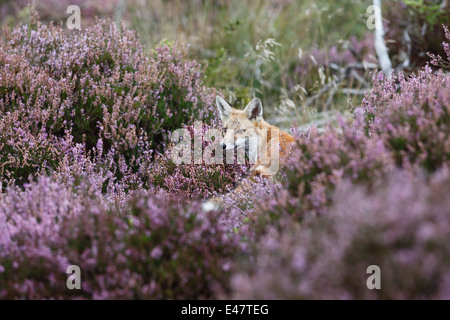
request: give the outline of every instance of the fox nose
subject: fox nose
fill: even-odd
[[[226,148],[226,144],[222,143],[222,147],[224,151]]]

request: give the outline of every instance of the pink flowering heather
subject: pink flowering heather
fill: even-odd
[[[157,155],[154,162],[148,167],[148,183],[169,193],[187,199],[200,197],[205,198],[217,194],[224,194],[238,184],[240,180],[248,174],[250,166],[247,164],[238,165],[235,159],[233,164],[226,164],[226,158],[220,145],[216,151],[220,153],[217,163],[208,164],[205,162],[214,160],[215,153],[208,154],[209,147],[215,139],[221,139],[222,132],[217,128],[203,123],[198,128],[193,125],[183,127],[190,135],[191,142],[190,159],[189,163],[176,164],[173,159],[174,146],[168,148],[164,154]],[[206,134],[209,130],[213,130],[221,135],[210,140]],[[202,148],[196,149],[196,142]],[[202,153],[195,153],[200,150]]]
[[[379,139],[392,152],[397,165],[408,166],[421,166],[430,171],[434,171],[450,160],[450,75],[441,70],[434,74],[428,66],[416,73],[406,78],[401,73],[388,79],[383,79],[382,74],[374,83],[372,93],[365,98],[363,104],[365,114],[367,121],[367,132],[374,139]]]
[[[269,211],[272,218],[281,216],[287,213],[301,219],[305,216],[314,216],[326,213],[328,206],[331,202],[333,192],[343,179],[349,179],[357,183],[373,183],[380,178],[393,167],[393,162],[389,154],[381,141],[367,137],[363,129],[364,122],[361,110],[357,110],[355,119],[352,124],[341,118],[339,128],[327,127],[324,133],[319,133],[316,128],[312,128],[310,132],[298,136],[295,148],[290,156],[283,165],[283,175],[281,179],[281,187],[274,191],[276,201],[265,202],[261,211]]]
[[[297,142],[292,154],[284,164],[284,176],[281,181],[281,188],[277,188],[274,192],[276,200],[263,201],[260,212],[271,213],[267,215],[260,215],[262,220],[273,221],[285,215],[295,216],[299,219],[326,213],[332,201],[333,193],[339,186],[343,179],[348,179],[354,183],[370,184],[374,187],[395,167],[401,167],[412,172],[423,168],[430,172],[436,171],[444,165],[448,165],[450,160],[450,76],[441,70],[434,73],[428,66],[407,78],[401,73],[386,79],[380,73],[374,80],[372,92],[365,97],[361,108],[354,110],[355,120],[351,123],[340,118],[337,128],[329,127],[321,134],[314,128],[308,133],[299,135]]]
[[[134,196],[121,208],[105,201],[102,193],[86,179],[81,179],[77,185],[64,186],[44,176],[37,182],[25,185],[25,190],[11,189],[0,198],[0,298],[28,299],[57,298],[116,299],[183,299],[214,298],[216,294],[228,292],[228,278],[238,246],[237,237],[233,236],[220,214],[202,214],[199,203],[185,204],[169,200],[170,195],[162,191],[140,192]],[[65,269],[72,264],[79,265],[82,273],[82,290],[67,290]]]
[[[428,67],[407,78],[401,74],[386,79],[380,74],[374,81],[374,89],[366,96],[362,108],[355,109],[353,122],[338,117],[338,127],[328,127],[320,134],[314,127],[310,132],[298,135],[296,145],[290,157],[286,160],[279,185],[270,188],[271,194],[260,193],[251,205],[255,211],[240,210],[254,223],[256,234],[256,253],[237,269],[232,282],[234,290],[233,298],[246,299],[363,299],[367,298],[400,299],[449,298],[450,290],[450,248],[447,241],[450,231],[450,214],[447,194],[450,187],[449,163],[450,158],[449,76],[441,70],[435,73]],[[382,290],[370,290],[366,287],[367,269],[371,265],[380,265],[382,274]]]
[[[146,53],[133,31],[102,20],[81,31],[64,29],[60,26],[42,24],[33,11],[30,23],[5,32],[0,40],[0,251],[0,298],[27,299],[55,298],[108,299],[205,299],[222,297],[245,298],[450,298],[450,248],[447,240],[450,230],[450,205],[447,194],[450,187],[450,103],[450,74],[427,67],[408,77],[401,74],[386,79],[380,74],[374,80],[373,89],[351,120],[338,116],[337,126],[328,125],[321,134],[314,128],[297,136],[292,152],[282,163],[280,173],[272,179],[245,178],[249,171],[249,164],[209,164],[204,157],[196,163],[197,145],[204,153],[221,135],[219,129],[211,139],[205,134],[218,127],[213,100],[215,92],[202,84],[202,68],[197,62],[186,59],[184,47],[163,45]],[[355,42],[353,46],[359,58],[332,48],[328,57],[316,55],[318,64],[349,64],[366,55],[370,46]],[[193,147],[184,151],[194,158],[178,165],[173,157],[177,142],[170,140],[172,131],[184,127]],[[82,291],[66,289],[66,268],[74,263],[82,269]],[[382,268],[382,291],[372,291],[366,288],[367,267],[374,264]],[[223,208],[207,214],[201,210],[201,198],[222,195]],[[221,149],[205,157],[223,158]],[[443,58],[432,56],[434,64],[442,63]],[[241,182],[242,192],[232,191]]]
[[[241,180],[240,184],[244,192],[236,192],[232,190],[226,194],[221,196],[223,200],[223,210],[227,213],[224,221],[234,232],[240,236],[241,242],[240,246],[243,251],[248,252],[254,249],[255,242],[261,234],[264,234],[268,225],[274,225],[281,226],[285,220],[278,217],[274,217],[274,213],[268,209],[278,205],[278,193],[281,186],[266,178],[257,176],[255,177],[249,177]],[[292,217],[288,222],[292,223]]]
[[[448,69],[450,68],[450,32],[448,27],[444,25],[443,26],[445,33],[446,40],[442,43],[444,51],[447,57],[443,58],[439,55],[431,54],[433,53],[428,53],[429,57],[433,58],[432,59],[431,64],[434,64],[433,65],[441,68]]]
[[[278,231],[269,232],[258,244],[258,252],[254,258],[235,273],[232,280],[233,298],[242,299],[450,299],[450,244],[448,240],[450,232],[450,199],[447,194],[450,189],[450,175],[448,169],[436,173],[431,178],[413,177],[401,172],[394,174],[383,187],[372,190],[346,182],[336,193],[334,204],[328,215],[297,228],[293,227]],[[381,290],[369,290],[365,284],[369,276],[366,271],[371,264],[381,267]]]
[[[0,42],[1,51],[0,56],[0,154],[2,175],[7,182],[23,183],[30,175],[41,171],[48,172],[58,167],[64,154],[61,150],[82,144],[87,152],[92,152],[101,139],[103,155],[113,152],[111,156],[117,168],[113,175],[120,179],[126,171],[136,173],[145,162],[151,159],[153,150],[162,151],[169,133],[194,120],[208,120],[213,118],[213,92],[202,85],[202,67],[194,61],[185,60],[183,48],[163,46],[156,48],[150,56],[146,55],[141,44],[132,31],[125,29],[119,31],[113,23],[102,21],[81,31],[68,31],[59,26],[44,25],[38,20],[29,25],[24,25],[4,34]]]

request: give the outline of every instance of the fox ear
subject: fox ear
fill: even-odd
[[[247,116],[248,120],[262,120],[263,113],[263,109],[261,101],[259,98],[255,98],[250,101],[250,103],[245,107],[244,111]]]
[[[226,121],[226,119],[230,116],[231,112],[231,107],[224,99],[219,96],[216,96],[216,104],[219,112],[219,116],[220,116],[222,122]]]

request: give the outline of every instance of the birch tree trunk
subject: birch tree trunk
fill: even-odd
[[[386,76],[390,76],[392,72],[392,64],[388,52],[384,39],[384,32],[382,16],[381,9],[381,0],[373,0],[373,4],[376,8],[374,12],[375,18],[375,39],[374,41],[375,49],[381,69]]]

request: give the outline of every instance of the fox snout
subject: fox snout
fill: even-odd
[[[224,134],[223,138],[221,142],[221,147],[222,145],[223,150],[231,150],[237,148],[237,147],[239,144],[238,138],[240,138],[235,135],[235,130],[233,129],[228,129]]]
[[[228,143],[222,142],[221,145],[224,151],[225,150],[231,150],[237,148],[237,145],[234,143]]]

